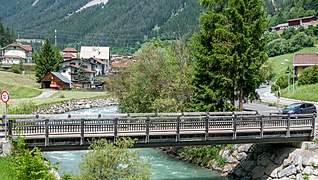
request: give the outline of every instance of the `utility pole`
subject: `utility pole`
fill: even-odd
[[[55,28],[55,46],[57,46],[57,30]]]
[[[293,67],[293,87],[292,92],[294,95],[294,91],[295,79],[295,67]]]

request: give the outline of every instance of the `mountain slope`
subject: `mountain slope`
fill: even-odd
[[[135,47],[137,48],[145,39],[160,36],[167,39],[179,37],[187,33],[192,31],[197,27],[200,8],[198,1],[190,0],[136,0],[132,2],[131,0],[110,0],[100,4],[84,8],[91,0],[9,0],[0,0],[0,16],[3,20],[6,26],[13,28],[17,35],[21,38],[30,38],[41,39],[48,38],[54,43],[54,30],[57,30],[58,41],[60,48],[70,45],[76,46],[77,48],[81,45],[91,45],[110,46],[114,49],[119,49]]]

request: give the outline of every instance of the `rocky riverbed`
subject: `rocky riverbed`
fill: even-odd
[[[223,167],[218,167],[216,162],[214,160],[210,160],[207,168],[217,171],[230,178],[231,179],[245,180],[252,179],[264,179],[268,180],[275,179],[291,179],[302,180],[307,179],[311,180],[318,179],[318,145],[313,142],[304,142],[301,148],[296,148],[286,144],[262,144],[258,145],[248,144],[238,144],[233,146],[229,149],[225,149],[219,152],[226,161],[226,165]],[[178,158],[177,148],[163,148],[163,151],[172,154]],[[187,159],[181,159],[186,161],[191,162],[191,158]]]
[[[76,110],[93,108],[100,107],[110,106],[114,105],[118,105],[118,100],[114,98],[107,98],[103,99],[91,99],[73,100],[61,103],[49,105],[47,105],[38,109],[33,113],[35,114],[59,114],[67,112]]]

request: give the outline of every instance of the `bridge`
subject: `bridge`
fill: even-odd
[[[254,112],[223,112],[219,113],[213,112],[186,112],[182,113],[146,113],[124,114],[72,114],[50,115],[8,115],[2,117],[2,121],[7,123],[7,131],[9,137],[25,136],[27,147],[32,147],[37,146],[43,151],[74,150],[83,150],[88,148],[93,139],[104,138],[113,141],[119,137],[130,137],[137,140],[134,147],[152,147],[175,146],[202,145],[232,144],[249,143],[281,143],[310,141],[314,138],[315,132],[315,116],[312,114],[304,114],[288,115],[284,114],[264,115],[259,115]]]

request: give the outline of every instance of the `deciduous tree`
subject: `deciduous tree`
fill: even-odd
[[[150,179],[151,174],[149,164],[145,162],[145,160],[141,158],[138,151],[134,151],[127,149],[133,146],[133,140],[126,138],[120,138],[113,144],[104,139],[100,139],[99,141],[95,141],[90,147],[91,151],[84,155],[84,159],[80,165],[80,174],[78,179],[88,180],[103,179],[141,179]]]

